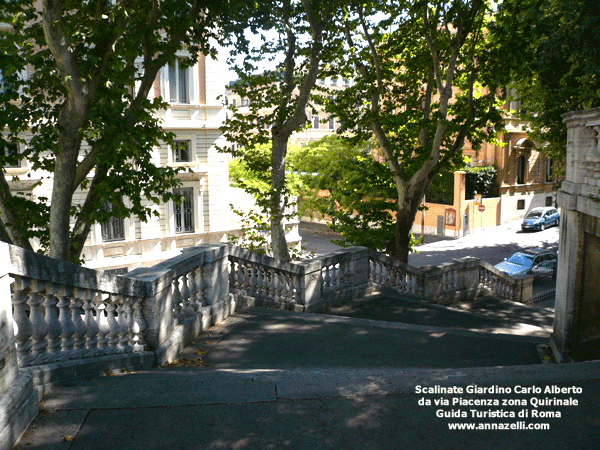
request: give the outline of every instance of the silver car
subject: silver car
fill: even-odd
[[[557,256],[553,251],[547,250],[528,250],[530,249],[515,253],[511,257],[496,265],[495,268],[512,276],[528,275],[532,274],[536,276],[547,275],[552,275],[556,271]]]

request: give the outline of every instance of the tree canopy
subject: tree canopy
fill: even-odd
[[[0,169],[0,232],[4,239],[26,248],[31,248],[29,240],[36,236],[51,257],[77,262],[92,223],[108,220],[108,213],[101,205],[108,200],[112,205],[111,216],[124,217],[134,214],[144,221],[151,212],[143,200],[158,202],[172,198],[172,188],[177,185],[176,170],[154,165],[151,156],[153,147],[172,138],[161,128],[156,112],[165,106],[161,98],[149,99],[149,93],[160,69],[175,60],[177,52],[185,52],[184,64],[193,64],[199,52],[212,54],[217,44],[261,20],[253,2],[215,2],[207,0],[184,2],[176,0],[124,0],[91,2],[6,0],[0,10],[0,23],[9,24],[0,31],[1,60],[0,127],[6,131],[0,138],[0,146],[20,141],[22,150],[18,158],[27,158],[32,169],[43,171],[54,179],[51,199],[12,195],[6,172]],[[85,194],[83,202],[73,201],[77,189]],[[12,162],[3,151],[0,162],[3,167]],[[31,133],[31,139],[24,140],[24,133]]]
[[[491,29],[491,37],[494,42],[494,47],[499,49],[504,61],[504,70],[511,76],[512,98],[520,102],[520,109],[516,113],[529,122],[532,129],[530,137],[540,143],[540,150],[564,165],[566,154],[566,127],[561,117],[565,112],[600,106],[600,9],[597,0],[504,0],[496,16],[496,21]]]
[[[346,38],[346,49],[329,68],[329,73],[354,79],[352,86],[340,92],[332,100],[323,99],[329,111],[339,117],[342,124],[341,132],[348,132],[357,140],[366,140],[374,136],[378,149],[372,152],[375,167],[387,167],[387,174],[379,171],[382,185],[391,183],[393,187],[388,197],[368,201],[385,201],[388,208],[393,201],[393,226],[387,225],[386,241],[377,243],[393,257],[406,261],[410,245],[410,230],[424,193],[431,181],[441,170],[462,163],[462,147],[467,140],[475,149],[484,140],[492,138],[501,125],[496,96],[500,86],[495,67],[496,61],[490,58],[486,40],[486,29],[491,11],[485,1],[439,1],[431,2],[395,2],[391,4],[377,2],[350,4],[343,24]],[[358,230],[389,222],[379,208],[364,207],[348,218]]]
[[[242,57],[242,62],[235,67],[239,78],[231,87],[231,92],[249,100],[248,111],[238,111],[234,107],[232,117],[223,129],[228,140],[239,145],[233,156],[240,156],[260,144],[271,143],[270,164],[271,189],[265,196],[270,222],[271,241],[274,256],[285,261],[290,260],[283,224],[283,213],[289,198],[285,181],[285,171],[288,141],[292,133],[301,129],[306,123],[310,97],[322,64],[328,60],[339,44],[339,34],[335,28],[335,15],[340,9],[341,1],[305,0],[282,0],[273,2],[268,20],[263,28],[264,32],[270,31],[275,33],[274,39],[268,39],[262,34],[262,45],[253,50],[238,52]],[[275,68],[258,72],[258,65],[265,59],[273,61]]]

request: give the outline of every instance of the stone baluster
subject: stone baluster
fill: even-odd
[[[257,286],[257,268],[255,264],[251,264],[249,265],[250,275],[250,289],[251,295],[252,297],[256,297],[258,293]]]
[[[83,305],[84,315],[84,319],[86,327],[85,344],[85,348],[84,357],[92,357],[97,354],[99,326],[98,325],[98,316],[94,317],[94,306],[100,294],[91,292],[86,290],[86,293],[83,298],[84,302]]]
[[[134,304],[137,299],[127,296],[125,303],[125,309],[127,325],[128,335],[127,344],[129,352],[133,351],[133,347],[136,343],[136,339],[134,327],[135,326],[134,311]]]
[[[230,257],[229,260],[229,281],[230,289],[235,289],[236,277],[236,261]]]
[[[133,341],[134,339],[133,347],[134,351],[144,351],[146,348],[145,332],[148,327],[147,323],[144,318],[143,313],[143,297],[134,297],[133,316],[133,325],[132,327],[134,336]]]
[[[110,294],[110,297],[106,306],[107,320],[109,330],[107,335],[108,337],[108,346],[107,353],[111,354],[116,352],[118,341],[119,343],[119,332],[120,330],[119,325],[116,319],[116,314],[118,298],[118,294]]]
[[[255,264],[253,268],[256,273],[256,284],[255,291],[257,297],[269,297],[269,292],[271,288],[270,284],[271,278],[270,269],[264,267],[259,264]]]
[[[191,295],[191,291],[189,287],[189,279],[191,274],[189,272],[181,275],[181,287],[182,305],[182,309],[184,313],[184,317],[188,317],[193,314],[193,309]]]
[[[207,297],[206,293],[207,285],[205,276],[206,272],[203,266],[200,266],[197,271],[198,279],[198,291],[199,289],[198,298],[199,307],[201,307],[207,303]],[[237,273],[235,278],[239,280],[239,273]],[[239,284],[238,287],[239,290]]]
[[[188,283],[190,291],[190,304],[191,310],[194,314],[199,311],[201,305],[199,289],[199,281],[198,270],[197,268],[193,270],[188,274]]]
[[[282,298],[286,303],[293,302],[293,293],[292,278],[292,274],[284,271],[281,275],[282,287]]]
[[[284,272],[274,271],[273,274],[273,282],[275,297],[278,301],[285,302],[286,298],[285,297],[285,281]]]
[[[127,353],[131,351],[129,344],[129,338],[130,340],[129,331],[129,317],[128,304],[131,300],[129,298],[122,295],[118,295],[117,309],[117,313],[119,329],[118,350],[119,353]]]
[[[303,304],[303,291],[300,276],[295,274],[292,279],[293,283],[294,297],[293,299],[294,303],[299,304]]]
[[[17,355],[19,366],[23,367],[30,364],[31,354],[31,349],[33,344],[32,339],[32,327],[27,310],[27,304],[28,294],[30,287],[31,280],[17,275],[10,275],[15,278],[12,285],[13,293],[12,297],[13,315],[13,319],[16,325],[15,329],[16,333],[15,338],[17,346]]]
[[[174,316],[176,320],[181,321],[183,317],[183,310],[181,300],[180,281],[179,277],[174,277],[172,284],[173,292],[173,300]]]
[[[109,339],[108,336],[110,329],[108,321],[107,306],[110,298],[109,294],[99,294],[99,296],[95,298],[95,302],[94,304],[96,315],[98,322],[98,341],[97,346],[99,355],[103,355],[108,353],[109,344],[108,346]]]
[[[57,305],[59,313],[58,319],[61,326],[61,354],[57,359],[61,361],[69,359],[70,354],[73,349],[73,336],[75,332],[75,326],[71,318],[71,314],[70,310],[71,300],[74,288],[62,285],[56,294],[58,300]]]
[[[324,269],[323,286],[323,290],[327,290],[331,288],[331,281],[330,270],[329,272],[330,267],[328,266],[327,265]]]
[[[60,351],[61,343],[60,335],[61,337],[62,328],[57,315],[57,300],[56,295],[60,288],[60,285],[49,282],[48,281],[42,291],[44,298],[45,320],[48,327],[48,333],[47,337],[48,341],[48,349],[49,357],[46,362],[52,362],[56,361]]]
[[[77,359],[82,357],[85,344],[85,340],[86,328],[85,323],[82,318],[83,309],[82,308],[83,302],[82,298],[86,296],[86,290],[82,289],[75,289],[74,296],[71,302],[70,308],[71,314],[71,318],[75,327],[75,331],[73,335],[73,349],[70,355],[70,359]]]
[[[44,362],[48,359],[48,355],[47,348],[48,344],[46,338],[48,331],[48,326],[45,320],[42,310],[43,297],[40,292],[40,291],[44,289],[44,284],[43,284],[37,280],[32,280],[31,289],[28,301],[28,304],[30,308],[30,319],[32,326],[32,338],[33,342],[32,349],[32,355],[33,357],[32,364],[40,364]]]

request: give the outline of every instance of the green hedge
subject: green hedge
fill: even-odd
[[[495,180],[496,180],[497,170],[494,166],[485,166],[483,167],[467,167],[463,169],[466,173],[465,186],[467,200],[473,199],[475,193],[480,194],[485,198],[497,196]],[[434,178],[427,190],[426,195],[426,201],[432,203],[452,205],[454,196],[454,177],[453,172],[442,172]]]
[[[482,197],[485,198],[497,196],[495,183],[497,172],[496,166],[485,166],[483,167],[468,167],[465,169],[466,173],[465,187],[467,200],[473,199],[475,194],[482,194]]]

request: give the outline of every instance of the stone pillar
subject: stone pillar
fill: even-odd
[[[466,171],[455,171],[454,174],[454,191],[453,206],[456,211],[456,217],[455,236],[459,236],[462,230],[465,235],[463,228],[463,206],[466,200]]]
[[[2,300],[0,303],[0,393],[6,392],[10,387],[17,377],[18,369],[16,354],[15,338],[13,328],[11,294],[10,285],[12,280],[8,274],[5,268],[0,267],[0,297]]]
[[[29,371],[19,371],[16,354],[16,347],[14,334],[10,285],[12,280],[8,273],[11,266],[8,244],[0,243],[0,391],[0,449],[11,449],[36,415],[38,410],[38,398],[37,393],[34,389],[32,376]]]
[[[571,358],[577,360],[600,358],[600,279],[598,272],[600,261],[600,107],[590,110],[567,113],[563,117],[567,126],[567,151],[566,178],[557,194],[558,205],[561,209],[561,216],[554,329],[551,342],[556,358],[561,361]]]

